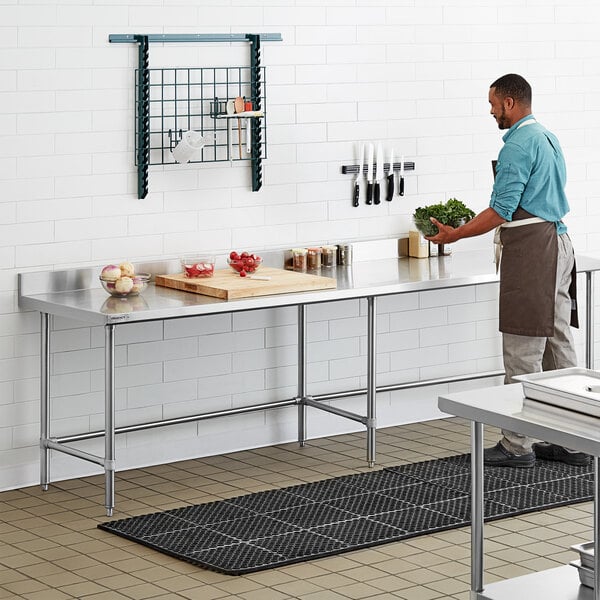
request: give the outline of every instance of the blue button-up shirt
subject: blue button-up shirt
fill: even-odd
[[[566,233],[567,229],[561,219],[570,211],[564,188],[566,181],[566,168],[563,154],[557,137],[537,122],[527,123],[534,115],[528,115],[513,125],[503,137],[504,145],[499,154],[496,169],[496,176],[489,205],[503,218],[511,222],[514,213],[519,206],[533,215],[556,224],[558,234]]]

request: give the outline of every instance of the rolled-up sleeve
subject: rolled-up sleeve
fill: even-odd
[[[496,167],[496,175],[489,206],[496,211],[501,217],[508,221],[512,221],[513,215],[520,203],[525,188],[530,177],[532,165],[531,156],[526,153],[518,145],[508,143],[501,149]]]

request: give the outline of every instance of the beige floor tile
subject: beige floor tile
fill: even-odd
[[[274,586],[275,589],[294,598],[317,592],[323,592],[324,590],[320,586],[316,585],[307,579],[308,580],[297,580]]]
[[[455,578],[446,578],[432,582],[428,582],[425,586],[431,589],[443,594],[447,596],[469,590],[470,586],[470,582],[465,582]]]
[[[268,589],[262,588],[255,590],[239,594],[238,595],[245,600],[286,600],[294,597],[287,594],[277,590],[273,589]]]
[[[291,574],[285,573],[278,569],[271,569],[265,571],[248,574],[247,577],[253,581],[264,587],[272,587],[297,580]]]
[[[22,572],[11,569],[7,569],[0,572],[0,589],[3,587],[7,587],[14,583],[27,581],[30,578]]]
[[[403,578],[416,584],[423,584],[430,583],[436,581],[445,580],[446,578],[443,574],[423,569],[414,569],[413,565],[413,570],[402,573]]]
[[[85,598],[91,595],[107,591],[106,588],[92,581],[86,581],[70,585],[61,586],[61,591],[75,598]]]
[[[365,583],[355,583],[355,584],[344,586],[336,589],[337,592],[349,599],[355,600],[372,597],[374,595],[380,595],[380,590],[373,586]]]
[[[457,561],[447,562],[440,563],[430,567],[432,571],[436,572],[448,577],[458,577],[464,575],[470,574],[470,565],[464,564]]]
[[[342,573],[329,573],[329,574],[317,576],[310,579],[310,582],[319,587],[325,589],[334,589],[348,585],[355,580]]]
[[[96,582],[100,585],[109,589],[115,589],[122,590],[130,587],[137,586],[144,583],[135,577],[125,573],[121,573],[111,576],[98,578]]]
[[[346,597],[337,592],[333,590],[320,590],[320,591],[304,594],[297,596],[298,600],[348,600]]]
[[[60,590],[54,589],[45,589],[36,592],[28,593],[23,595],[24,600],[68,600],[73,597],[69,595]]]
[[[235,598],[239,598],[239,596],[230,594],[230,593],[212,586],[199,585],[199,586],[185,590],[180,591],[179,594],[172,596],[178,598],[184,598],[188,600],[215,600]]]
[[[416,586],[395,593],[396,596],[405,600],[436,600],[439,598],[448,598],[446,596],[437,591],[425,586]]]
[[[46,590],[51,589],[42,583],[32,579],[28,578],[21,580],[5,584],[3,587],[7,590],[18,596],[22,594],[33,592],[37,592],[42,590]]]
[[[372,566],[361,566],[354,569],[346,571],[342,571],[341,574],[346,576],[350,579],[363,582],[369,582],[380,577],[385,576],[386,573]]]
[[[84,600],[129,600],[131,599],[117,590],[109,590],[111,591],[101,592],[92,595]]]

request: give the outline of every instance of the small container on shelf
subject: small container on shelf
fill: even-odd
[[[293,250],[291,249],[285,249],[284,254],[283,265],[285,270],[293,270],[294,268],[294,263]]]
[[[293,266],[293,270],[303,272],[307,270],[307,248],[292,248]]]
[[[425,258],[429,256],[429,241],[424,238],[423,234],[416,230],[409,230],[409,256],[416,258]]]
[[[337,266],[350,266],[352,263],[352,244],[339,244],[337,247]]]
[[[321,247],[312,247],[307,249],[307,270],[317,270],[321,268]]]
[[[337,245],[327,245],[322,246],[321,263],[322,268],[331,268],[336,266],[337,262]]]

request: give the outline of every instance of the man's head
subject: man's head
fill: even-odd
[[[521,76],[516,74],[508,74],[499,78],[491,84],[489,92],[489,100],[491,107],[490,112],[496,120],[500,129],[508,129],[515,123],[527,115],[531,114],[531,106],[532,92],[530,84]]]

